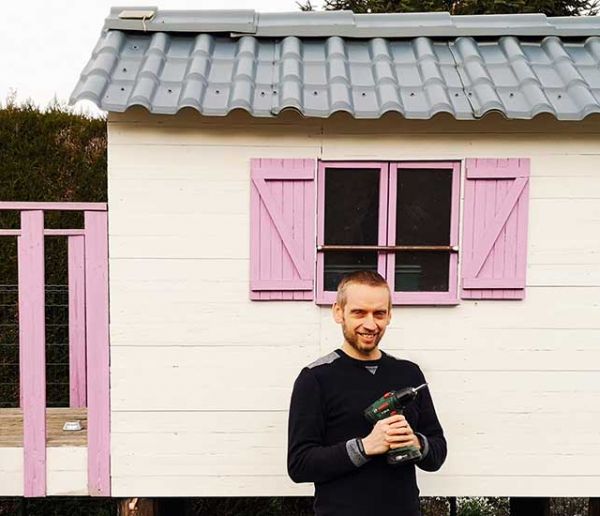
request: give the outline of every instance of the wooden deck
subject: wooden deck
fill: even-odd
[[[46,414],[47,434],[46,439],[47,447],[74,446],[87,446],[87,408],[46,408]],[[23,447],[23,420],[22,409],[0,409],[0,447]],[[63,426],[66,421],[80,421],[82,427],[82,431],[64,431]]]

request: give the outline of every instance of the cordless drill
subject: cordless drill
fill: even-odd
[[[388,392],[372,404],[364,411],[364,415],[368,421],[374,424],[378,421],[397,414],[402,415],[405,409],[416,397],[419,390],[427,386],[427,382],[415,388],[410,387],[395,391]],[[417,460],[421,457],[421,453],[419,449],[414,446],[408,446],[400,448],[391,449],[387,452],[386,459],[388,464],[393,465],[398,465]]]

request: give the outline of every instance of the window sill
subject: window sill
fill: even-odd
[[[460,300],[454,295],[448,292],[408,292],[404,293],[393,293],[392,298],[392,306],[434,306],[438,305],[443,306],[454,306],[460,304]],[[317,295],[315,301],[317,305],[332,305],[336,300],[336,292],[325,291]]]

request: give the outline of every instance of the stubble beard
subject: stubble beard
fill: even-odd
[[[376,349],[383,336],[383,332],[379,331],[377,335],[372,344],[364,345],[360,343],[359,337],[354,331],[354,333],[350,331],[344,322],[342,326],[343,335],[346,342],[356,351],[360,354],[364,356],[368,356],[374,349]]]

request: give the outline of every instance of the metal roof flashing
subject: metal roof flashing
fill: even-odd
[[[155,6],[139,6],[135,7],[113,7],[104,24],[104,30],[118,30],[152,32],[225,33],[235,36],[251,34],[257,37],[321,37],[338,36],[348,38],[367,38],[384,37],[389,38],[487,36],[558,36],[563,37],[600,35],[600,17],[547,17],[543,14],[451,15],[446,12],[368,14],[355,14],[351,11],[342,11],[259,13],[253,10],[160,10]],[[120,16],[124,11],[131,13],[154,12],[153,17],[144,19]]]
[[[150,6],[141,7],[112,7],[109,16],[105,19],[104,30],[116,30],[154,32],[224,33],[237,32],[253,35],[256,31],[256,13],[252,10],[160,10],[156,7]],[[122,11],[154,11],[154,16],[143,24],[141,20],[131,19],[124,19],[118,16]]]

